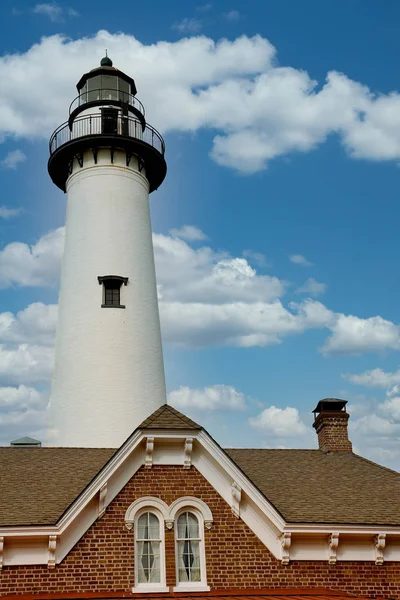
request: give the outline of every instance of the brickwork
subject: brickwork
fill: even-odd
[[[380,567],[371,562],[343,562],[330,567],[326,561],[314,562],[293,562],[287,566],[281,565],[242,521],[233,516],[230,508],[201,475],[193,468],[189,471],[173,466],[156,466],[148,470],[141,468],[109,506],[104,516],[91,527],[60,565],[53,569],[42,566],[4,567],[0,573],[0,594],[50,592],[74,592],[129,591],[134,585],[134,573],[133,533],[126,530],[124,524],[125,511],[134,500],[146,495],[159,497],[169,504],[177,498],[187,495],[199,497],[207,503],[212,511],[214,519],[213,527],[205,533],[208,583],[212,589],[255,588],[324,587],[372,597],[400,598],[400,563],[387,563]],[[165,529],[166,551],[167,585],[175,585],[174,544],[174,532]]]
[[[352,452],[352,444],[348,437],[348,424],[349,414],[345,412],[334,412],[330,413],[326,412],[322,412],[318,416],[313,425],[318,435],[319,447],[322,450],[326,452]]]

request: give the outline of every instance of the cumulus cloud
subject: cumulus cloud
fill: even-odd
[[[171,229],[169,233],[173,236],[188,241],[202,241],[208,238],[198,227],[190,225],[185,225],[180,228],[175,228]]]
[[[337,314],[334,318],[334,322],[331,326],[332,335],[328,337],[321,349],[322,353],[327,354],[361,354],[367,351],[372,352],[379,352],[387,350],[396,350],[400,349],[400,330],[399,326],[378,316],[364,319],[351,315]]]
[[[266,168],[270,160],[288,153],[311,151],[324,142],[329,135],[336,134],[345,150],[352,158],[399,161],[400,155],[400,95],[396,92],[385,94],[373,93],[363,84],[352,80],[343,73],[330,71],[323,82],[314,81],[305,71],[277,64],[276,50],[268,40],[259,36],[242,36],[232,41],[222,40],[216,42],[204,36],[191,37],[172,42],[161,41],[150,45],[143,44],[131,35],[99,31],[95,36],[74,40],[58,35],[44,38],[25,52],[6,55],[0,59],[1,91],[0,136],[46,137],[63,121],[76,83],[83,71],[93,69],[93,56],[102,56],[107,46],[116,66],[130,73],[134,63],[140,97],[145,103],[150,122],[155,118],[154,124],[164,132],[179,131],[193,132],[203,129],[212,130],[214,137],[210,154],[217,163],[249,174]],[[199,20],[187,18],[176,24],[178,31],[189,33],[199,29]],[[57,6],[52,3],[37,6]]]
[[[245,409],[246,405],[245,397],[243,393],[239,392],[234,388],[230,386],[220,384],[200,389],[192,389],[188,387],[180,387],[179,389],[169,392],[168,397],[168,403],[180,410],[192,409],[216,411],[217,410],[224,410],[241,411]]]
[[[307,435],[310,431],[301,419],[297,408],[289,407],[282,409],[275,406],[270,406],[262,411],[257,417],[250,417],[248,421],[251,427],[279,438],[295,437]]]
[[[53,349],[48,347],[26,344],[20,344],[17,348],[9,348],[0,344],[0,381],[7,383],[22,383],[47,382],[51,375],[53,360]]]
[[[21,150],[17,149],[18,150],[10,151],[0,162],[0,166],[5,169],[16,170],[21,163],[25,162],[27,157]]]
[[[300,265],[306,267],[311,266],[314,264],[309,261],[302,255],[298,254],[294,254],[289,257],[290,261],[295,264]]]
[[[13,285],[22,286],[45,286],[57,284],[58,282],[60,264],[64,246],[64,228],[60,228],[41,237],[36,244],[30,246],[24,243],[18,242],[14,242],[7,245],[0,251],[0,288],[5,288]]]
[[[243,257],[233,257],[223,252],[218,252],[207,246],[191,247],[184,239],[153,233],[154,247],[163,338],[165,342],[186,347],[200,347],[212,345],[261,346],[281,343],[285,336],[300,334],[309,329],[326,329],[331,332],[320,350],[325,354],[359,354],[400,348],[400,331],[398,325],[377,316],[364,319],[332,311],[321,303],[311,299],[285,306],[281,299],[287,290],[287,283],[273,276],[262,275]],[[32,246],[18,242],[7,245],[0,253],[0,287],[53,285],[58,280],[64,240],[64,229],[60,228],[45,235]],[[48,310],[54,325],[56,307],[46,309],[38,303],[27,310],[27,315]],[[13,316],[4,312],[0,317],[0,328],[13,322]],[[16,331],[23,319],[22,314],[10,330]],[[200,236],[196,227],[188,233],[193,237]]]
[[[358,374],[352,374],[348,373],[342,374],[342,378],[355,384],[369,387],[387,389],[393,386],[400,384],[400,370],[393,372],[386,372],[379,368],[368,370]]]
[[[316,279],[312,278],[308,278],[306,282],[296,290],[296,293],[303,294],[309,294],[313,296],[317,296],[322,294],[326,292],[327,285],[319,282],[315,280]]]
[[[46,428],[48,397],[48,393],[29,387],[20,384],[18,387],[0,387],[0,445],[8,445],[11,440],[24,436],[30,436],[39,439],[44,442],[46,439]]]

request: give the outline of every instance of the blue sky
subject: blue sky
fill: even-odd
[[[349,400],[351,436],[357,451],[389,466],[400,468],[399,313],[400,279],[398,273],[398,193],[400,149],[399,36],[400,6],[397,2],[288,0],[204,3],[148,0],[139,7],[125,7],[122,13],[107,2],[65,3],[2,3],[0,23],[0,107],[0,182],[2,195],[0,215],[0,442],[23,434],[44,435],[57,296],[66,200],[47,175],[48,136],[65,118],[81,73],[96,66],[106,47],[115,65],[134,77],[150,123],[163,132],[167,146],[168,178],[151,199],[157,273],[163,296],[160,300],[167,382],[171,402],[203,423],[222,445],[316,447],[316,434],[309,428],[313,406],[323,397],[342,397]],[[173,273],[187,274],[176,281]]]

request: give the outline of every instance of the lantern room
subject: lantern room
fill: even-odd
[[[133,113],[133,116],[139,119],[144,127],[145,125],[145,112],[142,103],[135,97],[137,92],[136,86],[133,79],[113,66],[112,60],[106,55],[101,61],[100,66],[83,75],[76,86],[79,94],[73,101],[70,106],[69,122],[70,126],[76,117],[83,112],[103,105],[118,107],[123,114]]]

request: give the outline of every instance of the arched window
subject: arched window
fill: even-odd
[[[200,543],[201,539],[199,528],[199,521],[197,517],[194,513],[188,511],[183,513],[178,517],[177,526],[177,558],[178,582],[201,582],[201,577]]]
[[[191,507],[187,507],[179,511],[175,520],[176,569],[177,577],[177,584],[174,591],[205,590],[209,590],[206,580],[205,549],[204,544],[204,519],[202,514],[198,511]]]
[[[164,544],[163,523],[156,512],[146,511],[138,513],[135,524],[135,588],[138,589],[142,588],[147,591],[150,589],[159,590],[165,585],[165,571]]]

